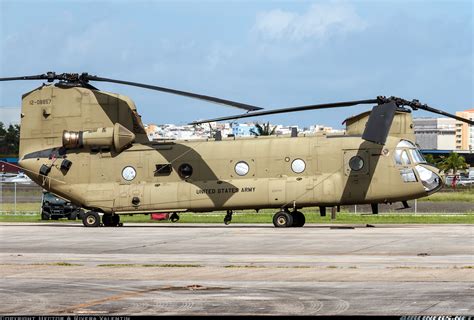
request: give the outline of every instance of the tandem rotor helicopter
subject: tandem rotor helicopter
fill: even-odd
[[[19,164],[30,178],[47,190],[59,195],[89,210],[82,216],[85,227],[119,226],[121,214],[172,213],[171,220],[177,221],[179,212],[203,212],[226,210],[225,223],[231,222],[233,210],[276,208],[273,222],[276,227],[302,227],[306,219],[300,208],[318,206],[322,216],[328,207],[357,204],[371,204],[373,213],[378,213],[378,203],[402,202],[407,208],[407,200],[423,197],[439,190],[443,183],[437,169],[427,164],[415,144],[411,110],[423,109],[474,125],[474,122],[422,104],[416,100],[408,101],[400,98],[380,96],[374,99],[332,103],[268,110],[251,105],[204,95],[151,85],[105,78],[87,74],[49,72],[40,75],[4,78],[0,81],[23,80],[47,80],[44,84],[22,96]],[[194,124],[298,111],[355,106],[361,104],[375,105],[372,110],[345,120],[346,133],[337,135],[317,134],[310,136],[300,136],[295,132],[288,136],[276,136],[245,138],[223,137],[218,133],[214,139],[186,141],[149,141],[135,105],[131,99],[123,95],[101,91],[91,85],[90,81],[115,83],[154,90],[239,108],[247,111],[243,114],[193,122]]]

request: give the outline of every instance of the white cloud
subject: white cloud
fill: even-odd
[[[284,40],[299,41],[309,39],[321,39],[326,38],[331,35],[364,30],[367,24],[355,11],[353,7],[349,5],[338,3],[323,3],[319,4],[314,4],[305,12],[300,14],[298,13],[276,9],[258,14],[254,28],[257,34],[267,40]]]
[[[206,58],[208,67],[210,70],[214,70],[219,64],[228,62],[232,57],[233,56],[233,52],[232,48],[223,46],[221,45],[214,44],[211,49]]]

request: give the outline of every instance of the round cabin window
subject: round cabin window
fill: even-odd
[[[239,161],[235,166],[235,172],[240,176],[245,176],[249,171],[249,166],[246,162],[242,161]]]
[[[363,159],[359,156],[353,156],[349,161],[349,168],[350,166],[351,170],[358,171],[362,169],[364,165],[364,163]]]
[[[191,165],[186,163],[182,164],[181,164],[178,169],[178,172],[181,178],[186,179],[190,177],[193,173],[193,169]]]
[[[136,170],[131,166],[126,166],[122,171],[122,178],[127,181],[130,181],[134,179],[136,175]]]
[[[292,170],[296,173],[302,173],[305,169],[305,162],[301,159],[294,159],[291,165]]]

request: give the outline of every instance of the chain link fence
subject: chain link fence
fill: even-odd
[[[34,183],[0,182],[0,214],[4,215],[31,214],[38,214],[41,210],[42,188]]]

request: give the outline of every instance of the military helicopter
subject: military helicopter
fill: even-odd
[[[378,203],[401,202],[407,207],[407,200],[423,197],[439,190],[443,183],[437,169],[426,163],[415,144],[411,110],[422,109],[472,124],[474,122],[428,106],[416,100],[408,101],[400,98],[380,96],[374,99],[332,103],[268,110],[256,106],[199,94],[146,84],[105,78],[87,74],[49,72],[41,75],[4,78],[0,81],[21,80],[47,80],[41,86],[23,95],[22,100],[19,164],[30,178],[44,188],[88,210],[83,216],[83,223],[85,227],[120,226],[120,215],[129,214],[172,213],[171,220],[176,221],[181,212],[207,212],[226,209],[225,224],[231,223],[233,210],[272,208],[277,209],[272,221],[276,227],[303,227],[306,219],[300,208],[319,206],[321,215],[326,215],[326,208],[356,204],[371,204],[373,213],[378,213]],[[218,133],[215,138],[189,141],[149,141],[136,107],[131,99],[123,95],[101,91],[91,85],[90,81],[115,83],[159,91],[243,109],[246,113],[233,116],[197,121],[193,124],[299,111],[345,107],[363,104],[375,105],[372,110],[347,119],[345,134],[332,135],[321,133],[304,137],[293,131],[291,135],[247,138],[225,137]]]

